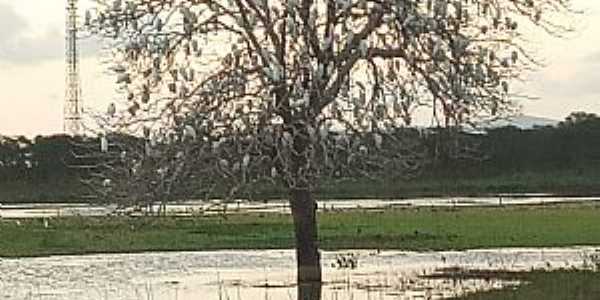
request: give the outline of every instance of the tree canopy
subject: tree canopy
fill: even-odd
[[[98,1],[97,9],[86,14],[86,25],[94,32],[110,39],[117,81],[126,101],[109,106],[106,127],[145,135],[151,145],[168,144],[169,153],[160,154],[163,159],[183,158],[193,155],[195,163],[203,163],[201,169],[216,175],[221,183],[227,182],[232,188],[252,181],[245,170],[253,168],[256,176],[281,178],[288,187],[310,189],[320,175],[335,172],[343,163],[362,173],[378,170],[404,171],[418,165],[409,143],[388,133],[411,124],[414,110],[425,105],[442,125],[457,125],[512,112],[515,107],[509,86],[511,81],[537,64],[520,32],[520,24],[534,24],[553,34],[560,34],[568,29],[552,22],[556,16],[569,12],[569,1],[548,0],[408,1],[351,1],[272,1],[266,0],[180,1]],[[380,153],[382,143],[392,143],[408,151]],[[208,180],[216,177],[202,176]]]
[[[125,103],[109,106],[103,129],[136,132],[147,139],[143,158],[161,162],[149,168],[162,179],[200,171],[204,174],[196,177],[201,186],[227,185],[231,196],[241,187],[264,177],[277,180],[289,188],[296,232],[299,281],[320,281],[321,275],[316,240],[316,219],[311,191],[320,176],[336,171],[341,164],[361,174],[409,170],[418,165],[411,143],[397,134],[397,129],[411,124],[413,112],[420,106],[428,107],[436,120],[449,127],[508,113],[514,108],[510,83],[537,63],[522,35],[523,25],[537,27],[555,35],[567,30],[556,22],[556,16],[570,12],[569,0],[358,0],[319,1],[315,0],[236,0],[98,1],[96,10],[86,14],[85,24],[95,33],[110,38],[117,83],[125,95]],[[307,293],[300,293],[299,298],[305,299]]]

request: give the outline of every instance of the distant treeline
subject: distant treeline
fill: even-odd
[[[424,166],[418,176],[411,180],[455,178],[478,178],[499,176],[520,173],[538,173],[563,171],[584,173],[600,166],[600,117],[594,114],[579,112],[570,115],[556,126],[537,127],[532,129],[521,129],[511,126],[491,129],[487,129],[485,134],[479,133],[467,133],[445,128],[430,128],[420,135],[426,150]],[[84,144],[99,144],[98,139],[86,139],[61,135],[38,136],[32,140],[22,136],[16,137],[0,137],[0,203],[11,197],[23,201],[47,201],[51,198],[72,199],[83,191],[78,179],[87,175],[90,169],[76,167],[82,163],[74,158],[73,153]]]
[[[71,153],[73,138],[65,135],[53,135],[51,136],[38,136],[32,140],[28,139],[24,136],[14,137],[0,137],[0,183],[4,183],[16,181],[34,183],[63,181],[69,179],[76,178],[79,174],[77,169],[68,167],[73,165],[73,161]]]
[[[531,129],[522,129],[512,126],[488,129],[485,134],[473,134],[461,133],[453,137],[441,131],[437,134],[429,135],[425,140],[431,162],[423,171],[424,176],[436,178],[452,176],[457,177],[487,177],[528,172],[533,173],[562,171],[577,172],[584,172],[600,166],[600,117],[595,114],[580,112],[576,112],[571,114],[563,121],[554,126],[535,127]]]

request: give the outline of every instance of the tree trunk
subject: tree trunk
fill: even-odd
[[[304,190],[291,190],[291,207],[294,224],[296,244],[297,275],[298,285],[298,300],[316,300],[321,299],[321,275],[320,254],[318,250],[316,214],[316,203],[313,198],[310,191]]]

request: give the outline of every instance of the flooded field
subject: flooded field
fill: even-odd
[[[0,299],[37,299],[52,300],[73,299],[152,300],[199,299],[215,300],[232,299],[296,299],[294,252],[290,250],[232,251],[119,254],[12,259],[0,259]],[[515,281],[474,279],[456,280],[445,278],[430,278],[422,277],[444,268],[458,267],[470,270],[520,270],[568,268],[582,268],[589,264],[590,255],[599,252],[600,248],[578,247],[572,248],[520,249],[500,249],[453,252],[415,252],[355,250],[323,253],[324,275],[322,300],[373,299],[441,299],[481,290],[497,289],[519,284]],[[356,268],[338,268],[336,261],[343,257],[355,257]]]
[[[429,198],[389,199],[353,199],[327,200],[319,201],[319,210],[373,209],[382,209],[396,207],[409,207],[413,206],[440,207],[489,206],[509,205],[542,204],[600,201],[600,197],[558,197],[542,194],[526,194],[524,195],[501,195],[493,197],[451,197]],[[135,210],[131,208],[123,209],[119,208],[115,205],[93,205],[82,203],[73,204],[6,204],[0,207],[0,218],[38,218],[68,216],[103,216],[115,214],[144,214],[146,210]],[[224,213],[232,214],[237,213],[264,212],[290,214],[288,202],[284,200],[274,200],[266,202],[251,202],[239,200],[226,203],[218,200],[208,201],[195,200],[168,204],[166,210],[168,215],[206,215]],[[158,205],[155,205],[154,211],[158,211]]]

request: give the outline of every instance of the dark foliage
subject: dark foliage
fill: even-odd
[[[522,173],[539,173],[568,171],[569,175],[575,172],[583,174],[600,166],[600,117],[589,113],[577,112],[571,114],[562,122],[555,126],[538,127],[531,129],[520,129],[516,127],[505,127],[488,129],[485,134],[476,134],[460,132],[454,129],[442,128],[430,128],[419,132],[415,130],[407,130],[403,134],[413,137],[420,136],[427,153],[423,159],[426,163],[415,180],[426,178],[440,179],[449,178],[481,178]],[[37,196],[30,199],[18,199],[22,201],[47,201],[51,198],[61,198],[65,200],[81,197],[84,190],[79,181],[94,172],[93,166],[102,158],[95,156],[99,143],[98,139],[55,135],[51,136],[38,136],[32,140],[22,136],[16,137],[0,137],[0,191],[17,187],[27,189],[33,189],[50,185],[61,188],[59,192],[55,191],[51,195]],[[135,142],[135,138],[121,137],[131,140]]]
[[[512,126],[496,128],[486,130],[486,134],[453,133],[448,130],[439,130],[426,138],[427,147],[432,164],[423,171],[426,175],[435,178],[441,178],[450,176],[467,177],[485,177],[529,172],[540,173],[555,171],[565,171],[582,173],[600,166],[600,117],[594,114],[580,112],[576,112],[571,114],[562,122],[555,126],[536,127],[532,129],[522,129]]]

